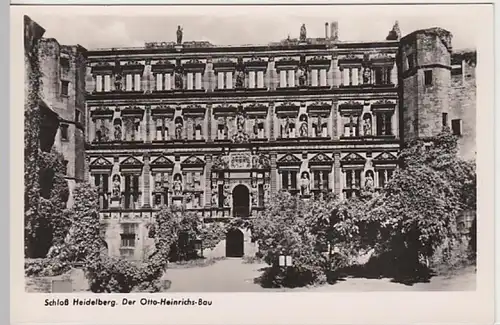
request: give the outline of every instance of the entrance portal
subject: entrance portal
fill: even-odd
[[[249,215],[249,192],[248,188],[244,185],[239,184],[235,187],[233,191],[233,217],[242,218],[247,218]]]
[[[226,257],[243,257],[244,253],[244,236],[242,232],[238,229],[233,228],[228,231],[226,235]]]

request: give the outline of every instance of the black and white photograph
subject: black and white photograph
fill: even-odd
[[[24,46],[24,96],[23,141],[24,209],[14,218],[23,220],[24,288],[25,294],[139,294],[216,293],[288,293],[449,292],[476,292],[478,284],[478,223],[493,224],[492,210],[479,209],[478,160],[482,150],[479,132],[490,125],[478,125],[479,110],[492,111],[492,92],[481,107],[478,103],[481,86],[477,72],[485,62],[477,43],[482,31],[479,25],[463,23],[469,12],[466,5],[433,10],[432,4],[414,12],[411,6],[371,10],[378,6],[322,6],[313,7],[238,7],[211,8],[210,15],[188,6],[177,15],[150,7],[148,14],[120,13],[119,7],[106,9],[107,15],[76,7],[74,11],[29,9],[21,14]],[[98,295],[104,301],[110,295]]]

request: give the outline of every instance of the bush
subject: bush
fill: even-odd
[[[40,258],[36,259],[25,259],[24,267],[25,269],[25,276],[31,277],[38,276],[57,276],[65,273],[71,269],[71,264],[65,261],[61,260],[57,258]]]

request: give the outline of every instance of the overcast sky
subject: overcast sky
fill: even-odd
[[[298,37],[301,24],[306,24],[308,37],[324,37],[325,22],[339,21],[339,39],[346,41],[369,41],[384,40],[396,20],[398,19],[403,36],[417,29],[439,26],[453,33],[453,45],[454,49],[474,48],[478,25],[474,23],[475,19],[480,19],[471,7],[445,7],[439,10],[429,6],[393,6],[389,7],[375,6],[350,6],[280,7],[267,7],[184,7],[176,11],[171,8],[159,8],[149,7],[142,12],[138,7],[128,9],[117,7],[102,8],[97,11],[84,7],[65,10],[40,8],[26,12],[32,18],[46,29],[45,37],[54,37],[62,44],[80,44],[88,49],[114,47],[132,47],[143,46],[145,42],[175,41],[177,25],[182,25],[184,32],[183,41],[208,41],[217,45],[263,44],[284,39],[289,35],[292,39]]]

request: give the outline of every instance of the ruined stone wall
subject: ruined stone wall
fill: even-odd
[[[475,69],[476,65],[475,58],[475,53],[471,53],[471,58],[463,58],[461,53],[457,53],[456,62],[453,62],[457,68],[452,71],[452,75],[451,86],[449,94],[451,101],[451,119],[460,119],[462,124],[462,133],[459,139],[459,152],[460,156],[467,160],[471,159],[475,159],[476,153],[476,76]]]

